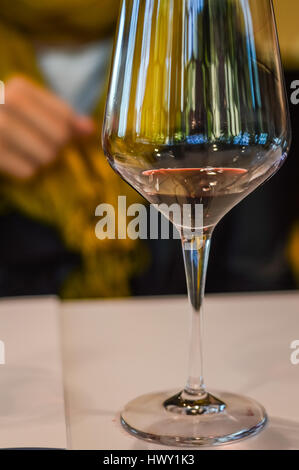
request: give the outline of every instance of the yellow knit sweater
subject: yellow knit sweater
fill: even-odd
[[[16,181],[1,180],[1,199],[7,206],[16,208],[32,218],[56,228],[68,248],[81,254],[82,258],[82,266],[67,279],[61,293],[63,298],[101,296],[105,297],[129,295],[130,278],[144,266],[146,258],[143,246],[138,242],[130,240],[98,240],[95,235],[96,216],[95,209],[100,202],[110,203],[117,209],[117,195],[126,195],[128,203],[136,202],[138,195],[111,170],[100,148],[100,133],[104,96],[94,111],[98,129],[98,136],[87,141],[74,143],[65,148],[59,157],[56,165],[29,182],[23,183]],[[119,0],[0,0],[0,79],[5,82],[11,75],[22,74],[43,85],[43,78],[36,63],[33,45],[35,41],[44,41],[53,43],[90,41],[111,34],[116,19],[119,6]]]

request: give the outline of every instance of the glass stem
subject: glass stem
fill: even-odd
[[[189,373],[187,383],[184,392],[185,398],[202,399],[207,395],[203,375],[202,333],[203,323],[203,303],[208,262],[212,231],[214,230],[210,230],[204,233],[200,236],[196,236],[191,239],[186,239],[182,236],[182,244],[184,259],[189,302],[191,306],[191,325],[190,340],[189,363]]]

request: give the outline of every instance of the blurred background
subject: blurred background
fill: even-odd
[[[95,235],[95,208],[102,202],[116,204],[118,195],[126,195],[130,203],[139,198],[110,168],[100,148],[100,137],[113,39],[120,1],[113,0],[0,0],[0,78],[5,84],[5,104],[0,105],[0,297],[54,294],[66,299],[142,295],[182,294],[186,290],[181,249],[179,240],[136,241],[128,240],[99,241]],[[299,107],[289,102],[294,139],[290,155],[282,169],[267,183],[254,192],[228,214],[215,230],[207,281],[207,292],[261,291],[295,289],[299,284],[299,187],[297,182],[299,171],[297,126],[299,122]],[[292,83],[299,79],[299,32],[297,23],[299,4],[297,0],[275,0],[274,4],[285,73],[288,99],[293,92]]]

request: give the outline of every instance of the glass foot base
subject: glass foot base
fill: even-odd
[[[213,398],[217,397],[217,400],[226,405],[217,412],[198,415],[176,413],[166,406],[172,396],[176,397],[173,392],[162,392],[144,395],[129,402],[121,414],[121,422],[124,428],[136,437],[149,441],[167,445],[193,447],[218,445],[231,443],[257,434],[265,425],[267,421],[267,416],[264,408],[252,399],[238,395],[222,392],[213,393]]]
[[[175,413],[179,414],[190,415],[217,414],[225,410],[226,404],[212,395],[207,392],[201,395],[191,395],[184,390],[181,392],[166,400],[163,405],[166,410]]]

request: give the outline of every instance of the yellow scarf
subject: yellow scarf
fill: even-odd
[[[11,207],[16,208],[31,217],[56,228],[68,248],[80,253],[82,257],[82,268],[72,274],[63,287],[61,294],[63,298],[124,296],[130,293],[129,285],[131,277],[139,272],[144,266],[147,258],[143,245],[131,240],[98,240],[95,235],[95,227],[97,220],[94,214],[97,205],[103,202],[112,204],[117,209],[117,195],[126,195],[128,204],[137,201],[138,195],[111,170],[100,148],[100,137],[101,121],[104,99],[102,98],[95,112],[98,129],[98,136],[86,142],[73,144],[64,149],[55,166],[28,183],[5,181],[1,184],[2,199]],[[39,83],[44,83],[36,62],[33,41],[62,42],[87,41],[111,34],[119,6],[119,0],[8,0],[0,0],[0,79],[4,81],[14,74],[23,74]]]

